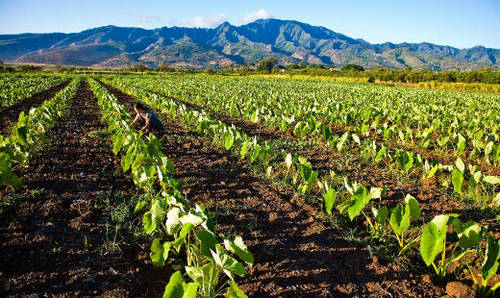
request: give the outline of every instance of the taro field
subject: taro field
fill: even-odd
[[[0,291],[4,297],[68,297],[79,296],[126,297],[343,297],[494,297],[499,294],[500,216],[500,95],[494,94],[396,87],[379,84],[252,76],[185,75],[27,75],[0,75]],[[135,116],[134,104],[140,102],[157,115],[165,127],[148,133],[130,124]]]

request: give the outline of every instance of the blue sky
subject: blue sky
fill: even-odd
[[[0,0],[0,34],[28,32],[76,32],[95,27],[109,25],[150,28],[166,26],[212,27],[225,21],[238,25],[247,23],[257,18],[269,18],[292,19],[315,25],[319,25],[355,38],[362,38],[372,43],[391,42],[429,42],[454,46],[460,48],[482,45],[500,49],[500,0],[494,0],[432,0],[397,1],[373,0],[347,1],[291,0],[285,1],[277,0],[225,1],[215,0],[193,1],[189,0],[177,1],[85,0]]]

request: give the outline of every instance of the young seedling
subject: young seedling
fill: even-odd
[[[418,221],[421,214],[421,210],[419,205],[415,198],[408,194],[405,198],[405,207],[400,203],[394,208],[392,209],[389,222],[394,233],[400,249],[400,254],[405,251],[418,241],[418,237],[410,241],[405,245],[405,241],[404,236],[405,232],[409,229],[411,220]]]

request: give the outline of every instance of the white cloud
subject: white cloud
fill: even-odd
[[[162,17],[161,16],[145,14],[143,14],[138,17],[138,27],[153,28],[160,26],[161,26],[164,21]]]
[[[217,13],[206,17],[195,17],[194,19],[187,21],[180,22],[178,25],[184,27],[191,27],[208,28],[212,28],[217,26],[227,20],[227,18],[225,14],[221,13]]]
[[[264,9],[260,9],[256,11],[246,14],[242,19],[242,24],[246,24],[257,20],[260,19],[266,19],[270,18],[270,14]]]

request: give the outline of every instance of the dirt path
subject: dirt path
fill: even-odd
[[[255,257],[255,265],[249,269],[247,277],[238,281],[249,297],[266,297],[270,296],[291,297],[386,297],[391,295],[403,297],[443,296],[444,292],[442,288],[433,286],[425,277],[411,274],[394,264],[384,264],[371,256],[367,250],[348,241],[349,235],[342,235],[316,220],[317,212],[300,198],[283,189],[272,187],[249,174],[246,168],[222,149],[215,148],[205,139],[189,131],[159,114],[167,129],[158,134],[162,141],[163,146],[162,150],[176,165],[176,177],[182,182],[184,193],[192,202],[203,203],[216,215],[221,232],[240,234],[248,245]],[[131,110],[131,102],[138,100],[113,88],[112,93]]]
[[[160,276],[160,272],[153,269],[148,257],[149,245],[127,245],[126,233],[119,232],[115,240],[115,223],[110,221],[110,215],[118,216],[120,210],[127,214],[123,208],[134,208],[126,203],[137,195],[133,182],[123,174],[119,166],[119,159],[113,155],[107,135],[100,135],[105,127],[101,122],[97,102],[86,81],[82,83],[72,103],[69,115],[53,128],[51,145],[33,156],[28,168],[19,173],[28,188],[15,193],[3,194],[6,200],[18,201],[8,205],[4,200],[0,209],[1,240],[0,245],[0,296],[61,297],[90,296],[121,297],[160,296],[161,285],[156,283],[155,276]],[[122,252],[112,248],[114,243],[120,243]],[[135,218],[125,218],[123,226]]]
[[[50,99],[55,96],[55,94],[66,87],[70,82],[69,80],[64,82],[36,94],[19,102],[0,111],[1,116],[0,121],[0,134],[8,134],[11,127],[18,121],[19,115],[23,110],[26,115],[31,108],[41,105],[44,101]]]

